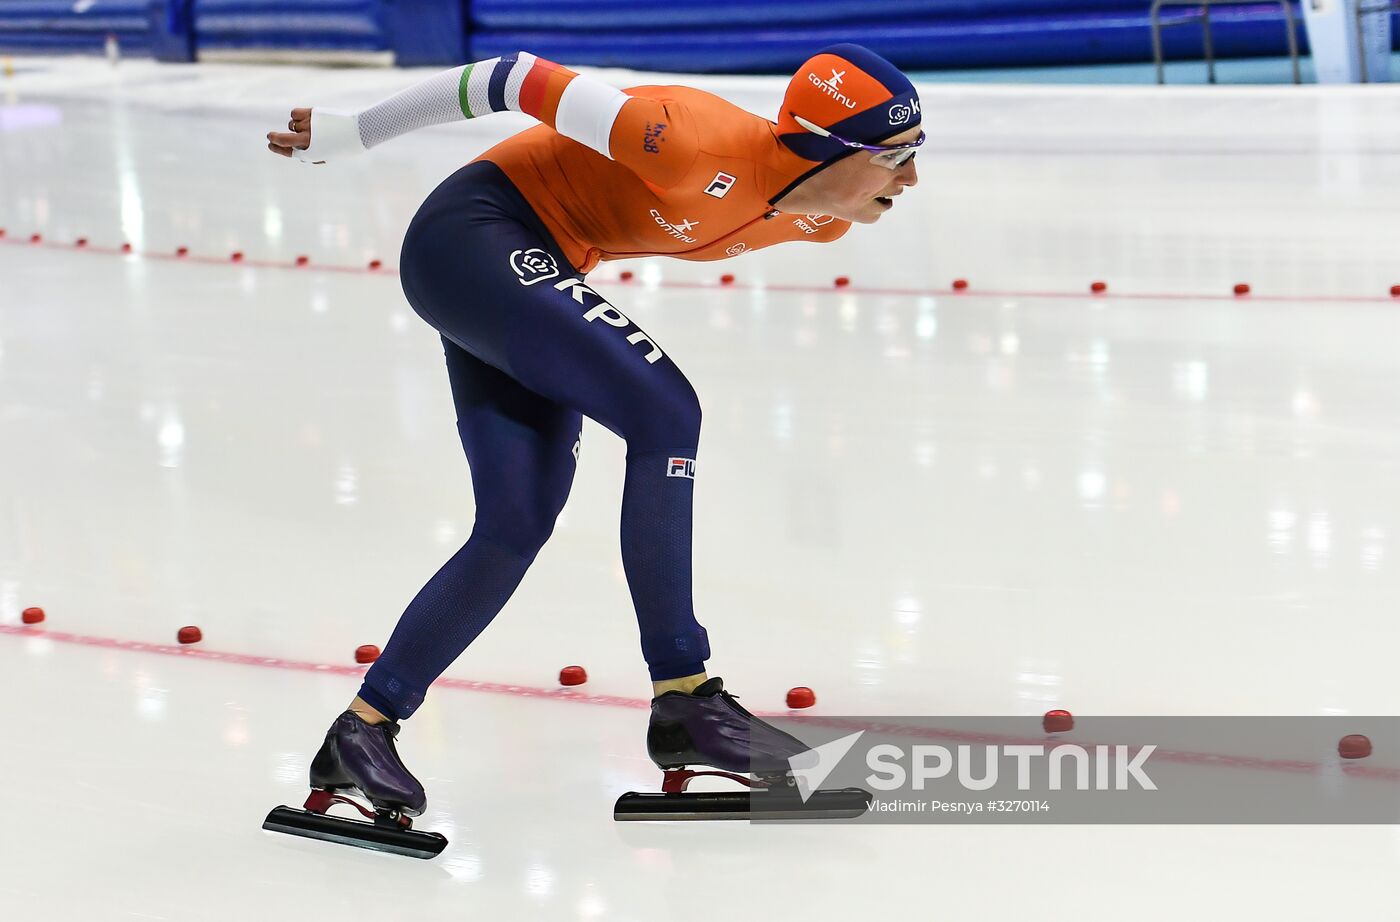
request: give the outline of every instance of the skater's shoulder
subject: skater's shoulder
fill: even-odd
[[[698,131],[711,138],[728,136],[736,138],[762,139],[770,134],[770,121],[714,93],[693,87],[678,85],[644,85],[629,88],[624,91],[629,96],[657,101],[665,106],[667,112],[691,122]]]

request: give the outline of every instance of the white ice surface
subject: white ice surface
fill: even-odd
[[[695,601],[716,649],[710,666],[755,709],[779,709],[787,687],[814,686],[820,714],[1037,714],[1056,706],[1087,714],[1398,714],[1400,626],[1400,303],[1387,295],[1400,278],[1400,93],[1394,88],[926,87],[921,180],[884,220],[821,249],[796,243],[716,265],[646,260],[602,266],[591,282],[662,344],[694,383],[705,411],[696,496]],[[200,624],[208,651],[342,665],[359,643],[383,644],[406,601],[469,534],[473,504],[436,336],[410,311],[392,275],[317,269],[396,263],[402,231],[422,198],[455,167],[530,121],[512,114],[427,130],[340,166],[313,167],[268,154],[263,139],[295,105],[366,106],[428,72],[21,59],[0,93],[0,527],[0,625],[17,626],[25,606],[45,606],[48,631],[167,645],[180,625]],[[420,862],[261,832],[267,809],[304,798],[307,761],[358,685],[354,678],[0,634],[6,717],[0,765],[10,816],[0,836],[0,918],[37,920],[458,919],[1395,919],[1400,840],[1394,827],[872,827],[626,826],[610,819],[619,792],[654,788],[642,709],[438,689],[400,735],[400,750],[428,787],[431,810],[417,823],[452,840],[438,861]],[[589,420],[569,507],[519,592],[448,676],[549,689],[560,665],[585,664],[591,693],[640,699],[649,694],[617,545],[623,443]],[[759,113],[775,111],[780,80],[695,79]],[[247,253],[247,265],[161,258],[184,244],[195,257]],[[678,287],[736,273],[734,287]],[[622,84],[676,79],[600,72]]]

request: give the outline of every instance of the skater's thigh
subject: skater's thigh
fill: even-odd
[[[660,449],[678,428],[698,428],[699,404],[691,383],[654,340],[588,285],[548,237],[517,221],[439,211],[429,220],[415,221],[404,244],[403,287],[415,309],[449,340],[515,379],[534,393],[587,415],[637,446]]]
[[[501,542],[526,554],[547,539],[570,491],[576,467],[582,420],[580,413],[532,392],[501,370],[474,356],[444,336],[442,340],[462,444],[469,462],[477,508],[477,527]]]
[[[509,320],[506,354],[512,374],[526,386],[562,404],[575,407],[628,441],[630,450],[694,448],[693,434],[699,427],[700,407],[695,391],[683,372],[649,335],[565,266],[557,278],[525,288]]]

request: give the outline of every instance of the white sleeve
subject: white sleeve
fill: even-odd
[[[311,115],[311,144],[304,150],[293,148],[293,157],[304,162],[323,163],[329,160],[337,160],[366,150],[358,125],[358,114],[347,111],[313,107]]]
[[[387,140],[420,128],[465,119],[459,101],[459,85],[466,66],[461,66],[435,75],[360,112],[313,107],[311,119],[311,144],[307,150],[294,150],[294,157],[307,162],[324,162],[363,152]]]
[[[457,67],[437,74],[360,112],[315,108],[312,112],[310,149],[293,153],[302,161],[321,162],[364,151],[397,136],[424,127],[478,117],[501,111],[521,111],[544,122],[559,132],[611,158],[610,136],[623,108],[632,98],[613,86],[579,74],[524,51]],[[652,107],[661,113],[665,108],[659,103]]]

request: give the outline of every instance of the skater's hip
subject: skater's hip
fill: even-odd
[[[518,189],[496,164],[479,160],[463,167],[444,180],[424,201],[406,231],[400,259],[400,280],[407,298],[419,316],[444,335],[471,349],[498,347],[513,306],[536,293],[536,283],[577,276],[563,252]]]
[[[422,246],[426,239],[444,235],[478,242],[514,225],[522,232],[538,238],[542,247],[562,258],[562,251],[529,202],[500,167],[489,161],[478,160],[461,167],[439,184],[420,206],[406,231],[401,256],[401,266],[416,261],[432,249]],[[469,260],[476,255],[471,250],[459,249],[460,257]],[[560,268],[571,269],[565,260]]]

